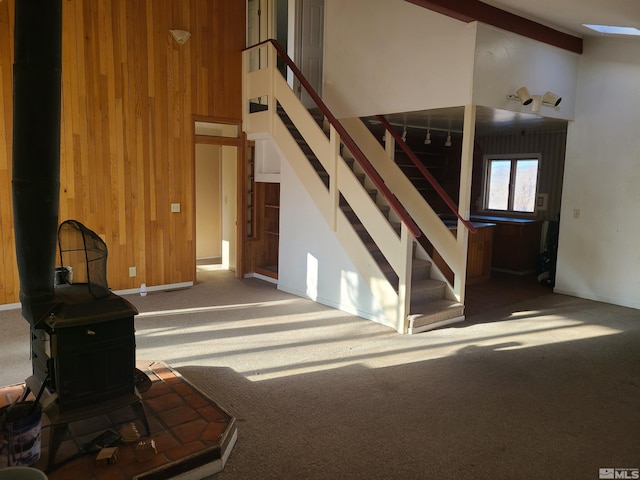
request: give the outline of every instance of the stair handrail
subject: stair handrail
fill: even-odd
[[[391,135],[397,144],[409,158],[430,184],[449,208],[457,217],[468,230],[468,231],[475,234],[477,230],[469,220],[465,219],[459,214],[458,207],[448,194],[419,159],[398,133],[387,120],[383,115],[375,115],[381,124]]]
[[[421,231],[404,207],[393,193],[389,189],[382,178],[367,158],[347,131],[332,113],[299,69],[288,55],[283,47],[274,39],[268,39],[244,49],[244,51],[260,47],[268,43],[272,44],[280,56],[285,62],[292,72],[327,119],[331,126],[333,126],[342,141],[383,196],[397,215],[406,226],[413,237],[417,238],[421,235]]]

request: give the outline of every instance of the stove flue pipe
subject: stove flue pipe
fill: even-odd
[[[20,282],[20,295],[23,316],[33,325],[37,324],[51,307],[55,295],[54,282],[57,231],[59,208],[60,162],[61,71],[62,41],[62,0],[15,0],[15,9],[13,92],[13,157],[12,190],[16,251]]]

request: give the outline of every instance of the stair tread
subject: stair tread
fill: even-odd
[[[464,305],[456,301],[443,299],[421,304],[416,306],[412,305],[411,312],[407,317],[409,321],[409,334],[411,334],[436,328],[455,322],[464,320]]]
[[[420,303],[412,307],[412,311],[409,316],[412,317],[414,316],[427,315],[446,309],[454,308],[459,307],[463,307],[463,304],[454,300],[444,299],[439,300],[431,301],[430,302]]]
[[[414,269],[422,266],[428,267],[432,265],[432,262],[428,260],[419,258],[413,257],[412,261],[412,265]]]
[[[425,278],[412,282],[412,292],[419,290],[434,289],[441,288],[446,284],[443,281],[430,278]]]

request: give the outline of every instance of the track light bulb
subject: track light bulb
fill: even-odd
[[[542,99],[542,103],[550,105],[557,107],[560,103],[562,99],[562,98],[552,92],[548,91],[543,95]]]
[[[519,88],[516,92],[517,96],[520,100],[522,103],[522,105],[528,105],[532,103],[533,99],[529,92],[527,88],[523,86]]]

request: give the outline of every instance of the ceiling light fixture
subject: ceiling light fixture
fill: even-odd
[[[448,135],[444,145],[446,147],[450,147],[452,146],[451,135],[449,132]]]
[[[426,136],[424,142],[425,145],[427,145],[431,144],[431,137],[430,130],[427,130]]]
[[[407,131],[406,127],[403,131],[403,132],[401,137],[403,142],[406,142],[407,138]]]

